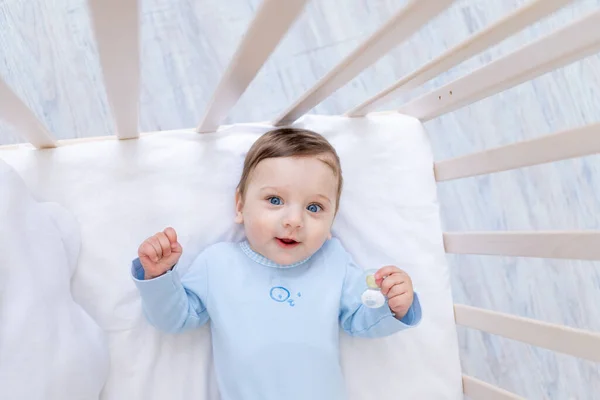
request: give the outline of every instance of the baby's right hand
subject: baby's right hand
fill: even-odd
[[[144,269],[145,274],[144,279],[152,279],[162,275],[173,268],[181,256],[182,252],[182,247],[177,241],[177,235],[174,229],[169,227],[144,241],[140,246],[138,250],[138,255],[141,263]]]

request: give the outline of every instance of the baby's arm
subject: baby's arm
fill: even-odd
[[[361,295],[367,288],[364,271],[354,264],[348,255],[349,262],[347,264],[342,293],[340,312],[340,322],[344,330],[351,335],[371,338],[388,336],[402,330],[418,325],[421,319],[421,308],[417,294],[412,292],[412,285],[407,285],[405,275],[395,271],[401,271],[395,267],[386,267],[377,272],[389,275],[382,283],[381,277],[376,281],[382,289],[382,293],[392,296],[381,308],[368,308],[361,303]],[[399,312],[396,316],[392,310]],[[397,273],[389,274],[392,270]]]
[[[138,252],[139,258],[133,261],[132,270],[133,279],[141,295],[143,311],[150,323],[162,331],[174,333],[198,327],[206,323],[210,319],[205,305],[208,293],[207,274],[205,257],[201,255],[195,260],[183,277],[180,277],[176,264],[181,254],[181,247],[177,241],[176,233],[171,227],[162,232],[157,234],[145,241],[140,247]]]

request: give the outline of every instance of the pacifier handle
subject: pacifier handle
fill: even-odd
[[[385,304],[385,296],[381,292],[381,288],[377,285],[377,281],[375,278],[375,274],[378,270],[367,270],[366,273],[367,274],[365,279],[368,289],[362,294],[361,299],[362,303],[367,307],[372,308],[379,308]]]

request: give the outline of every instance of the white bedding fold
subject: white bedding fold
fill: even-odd
[[[58,204],[37,202],[30,194],[18,174],[0,159],[0,399],[98,399],[108,374],[108,349],[104,333],[88,314],[72,299],[70,285],[77,264],[80,245],[79,228],[74,216]]]

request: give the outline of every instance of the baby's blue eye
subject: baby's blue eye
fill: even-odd
[[[323,209],[322,208],[322,207],[316,204],[310,204],[307,208],[308,211],[315,213]]]
[[[269,200],[272,205],[281,205],[282,203],[282,199],[278,197],[274,196],[272,197],[270,197]]]

